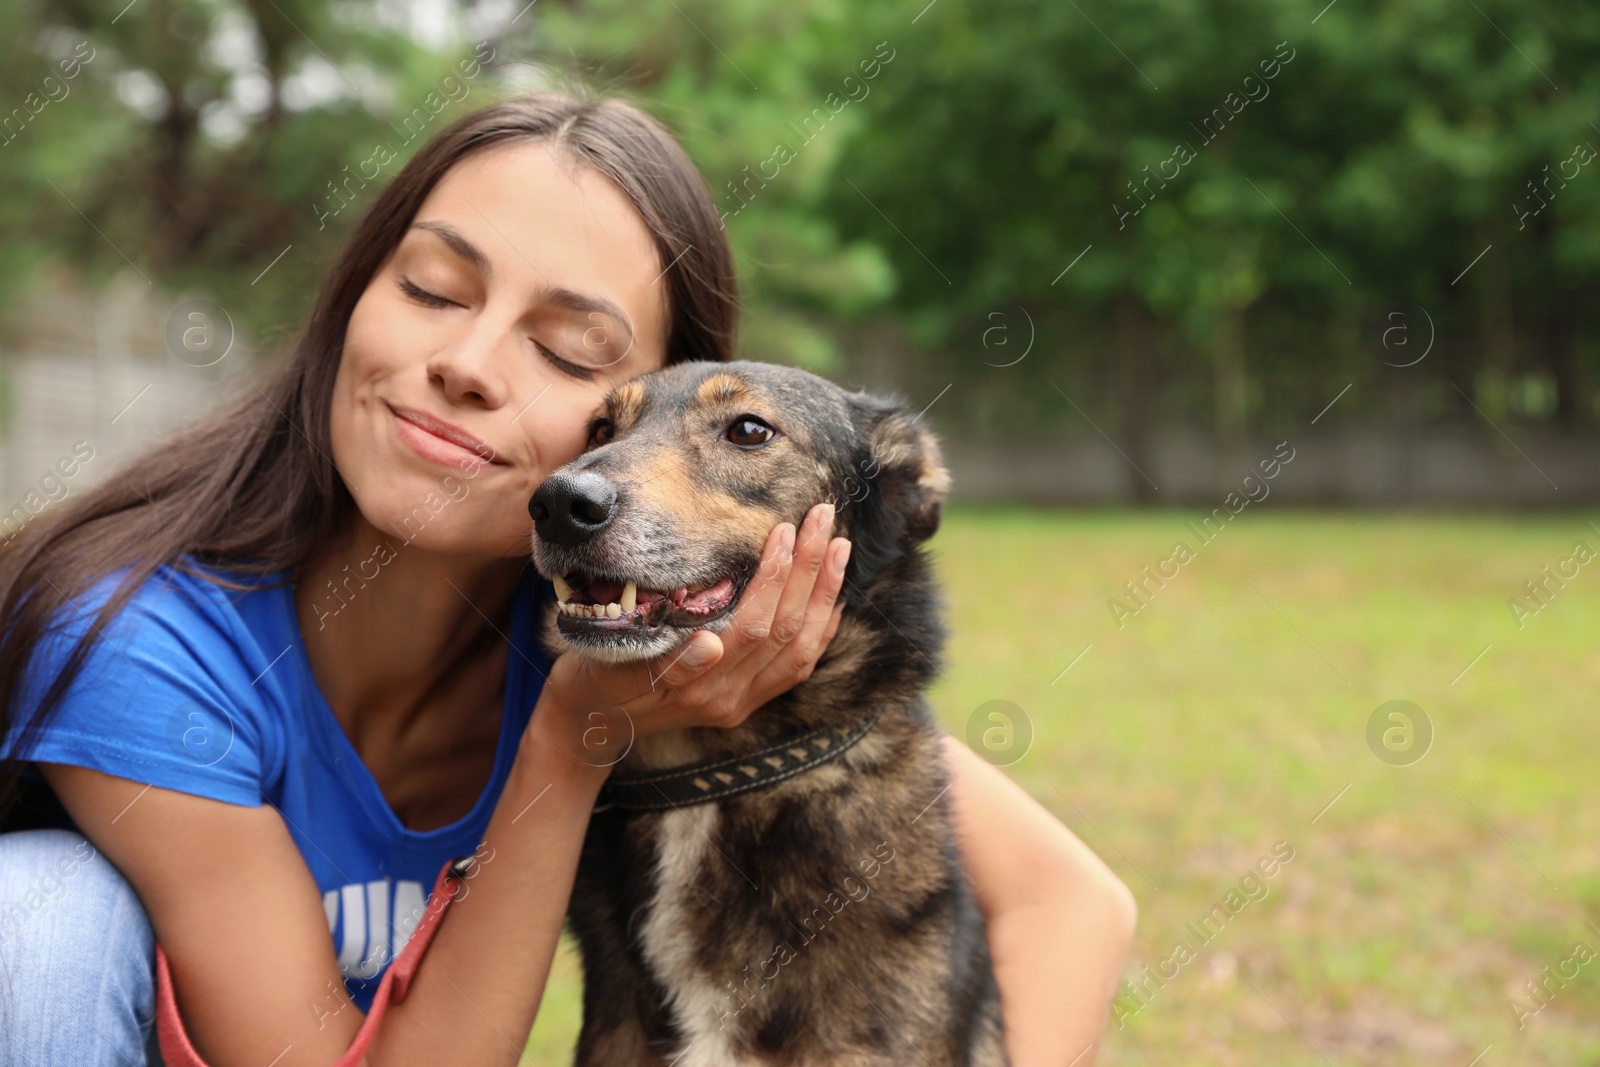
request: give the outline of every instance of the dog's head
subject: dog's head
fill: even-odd
[[[630,380],[613,390],[592,422],[588,451],[546,479],[530,501],[536,566],[556,584],[556,642],[591,657],[614,662],[654,657],[678,645],[696,629],[721,630],[757,569],[771,527],[785,520],[799,525],[812,505],[831,500],[835,505],[835,532],[853,541],[844,590],[848,603],[861,594],[882,571],[936,531],[949,483],[935,438],[895,397],[848,392],[806,371],[766,364],[690,362]]]

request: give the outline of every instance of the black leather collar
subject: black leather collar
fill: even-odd
[[[667,770],[642,775],[610,777],[601,789],[594,812],[599,813],[613,808],[625,811],[658,811],[710,802],[764,788],[836,760],[868,734],[885,710],[881,706],[853,728],[832,727],[818,728],[746,754],[714,758]]]

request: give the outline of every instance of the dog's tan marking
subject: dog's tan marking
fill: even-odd
[[[655,512],[671,515],[681,537],[688,542],[714,533],[737,531],[758,553],[771,528],[780,519],[743,504],[724,493],[718,493],[696,484],[691,474],[689,457],[680,450],[668,450],[637,459],[638,466],[629,471],[635,497]]]
[[[951,486],[951,477],[948,471],[939,460],[937,453],[930,454],[925,451],[918,475],[918,484],[924,488],[939,495],[941,498],[947,495]]]
[[[651,507],[668,511],[676,515],[699,504],[699,492],[692,481],[685,453],[678,449],[666,449],[647,456],[634,456],[627,470],[626,479],[633,484],[633,491],[637,498],[648,501]]]
[[[694,762],[703,757],[705,753],[694,741],[688,728],[664,731],[638,738],[630,753],[629,769],[651,770],[678,766]]]
[[[607,398],[607,408],[608,416],[619,433],[627,430],[638,418],[642,410],[645,397],[645,387],[635,380],[631,380],[614,389]]]
[[[748,386],[738,378],[725,374],[715,374],[709,377],[696,388],[694,396],[695,403],[700,406],[715,406],[731,402],[751,395]]]

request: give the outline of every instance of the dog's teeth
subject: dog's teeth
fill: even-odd
[[[637,605],[637,587],[636,582],[630,580],[625,583],[620,600],[620,613],[630,613],[634,611]]]
[[[619,604],[615,602],[611,602],[606,605],[605,611],[607,616],[613,618],[621,617],[622,612]]]
[[[573,592],[573,588],[568,583],[562,575],[558,574],[552,577],[552,581],[559,600],[564,601],[569,600]]]
[[[595,604],[590,606],[590,612],[593,617],[598,618],[605,616],[605,606],[600,604]]]

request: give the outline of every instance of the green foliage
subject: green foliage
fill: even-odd
[[[1420,395],[1453,397],[1435,414],[1470,413],[1453,387],[1528,394],[1499,406],[1517,419],[1593,420],[1598,329],[1583,297],[1600,279],[1600,163],[1579,162],[1578,146],[1600,147],[1600,9],[1578,0],[1545,3],[1341,0],[1326,8],[1291,0],[1129,0],[1125,3],[939,0],[930,5],[612,0],[530,6],[515,18],[464,1],[439,31],[423,35],[392,0],[140,0],[30,1],[1,10],[0,106],[17,108],[82,41],[95,57],[0,153],[10,195],[0,202],[0,279],[13,302],[50,258],[97,279],[132,268],[170,291],[203,291],[267,338],[300,320],[336,246],[381,175],[371,161],[381,145],[394,150],[390,174],[434,127],[492,97],[569,77],[636,98],[676,129],[705,174],[737,252],[747,303],[746,354],[848,375],[867,367],[863,330],[898,347],[911,391],[956,383],[939,418],[1009,430],[1074,421],[1050,386],[1057,383],[1129,435],[1152,420],[1300,422],[1325,404],[1331,382],[1387,383],[1380,337],[1390,312],[1426,310],[1440,337],[1432,358],[1410,372]],[[999,315],[1034,324],[1037,344],[1026,361],[1006,368],[981,342]],[[477,47],[477,32],[494,55],[458,102],[440,96],[442,79]],[[365,169],[371,183],[349,182],[351,208],[331,216],[333,184]],[[428,116],[408,141],[398,124],[415,113]]]
[[[897,204],[895,234],[848,188],[836,185],[830,207],[850,230],[878,237],[905,280],[896,300],[908,310],[940,309],[949,328],[1006,302],[1049,304],[1101,318],[1117,295],[1131,291],[1156,318],[1181,330],[1185,348],[1205,352],[1218,313],[1290,308],[1306,322],[1292,359],[1304,373],[1318,369],[1306,350],[1371,367],[1378,333],[1364,337],[1366,352],[1328,352],[1323,338],[1338,317],[1426,306],[1452,341],[1420,374],[1469,380],[1477,363],[1555,370],[1565,394],[1581,384],[1574,349],[1595,339],[1592,321],[1577,336],[1563,309],[1598,280],[1600,183],[1584,172],[1524,231],[1510,205],[1527,199],[1525,184],[1584,143],[1599,145],[1600,86],[1594,76],[1600,17],[1590,5],[1398,5],[1344,0],[1317,18],[1302,5],[1263,0],[1063,6],[943,0],[927,14],[876,104],[883,136],[856,138],[842,166],[872,200]],[[1450,282],[1490,243],[1498,260],[1454,288]],[[1481,339],[1482,319],[1508,304],[1506,337]],[[1089,257],[1057,282],[1058,273],[1091,243]],[[931,273],[924,255],[953,280],[948,287]],[[1214,138],[1204,124],[1211,114],[1226,122]],[[1190,148],[1193,161],[1173,163],[1176,145]],[[1557,92],[1539,69],[1560,77]],[[938,153],[941,166],[916,165]]]
[[[748,308],[743,338],[746,355],[827,372],[839,370],[841,357],[831,325],[877,306],[894,291],[895,275],[878,242],[845,237],[823,205],[839,176],[838,160],[849,144],[872,130],[875,87],[892,76],[894,59],[884,66],[873,58],[876,39],[860,34],[854,9],[842,4],[693,3],[599,0],[576,8],[550,8],[533,39],[535,57],[553,62],[570,57],[591,82],[634,96],[675,128],[706,177],[734,245]],[[860,62],[873,61],[876,76],[863,78]]]
[[[423,46],[399,29],[381,29],[351,16],[350,9],[304,0],[147,0],[134,7],[115,0],[75,0],[66,3],[9,5],[0,19],[13,56],[0,67],[0,105],[18,120],[13,141],[0,148],[9,195],[0,206],[0,273],[12,282],[1,289],[12,302],[24,296],[41,263],[59,260],[93,280],[129,270],[169,293],[199,292],[218,301],[253,335],[272,337],[301,320],[338,240],[373,188],[358,175],[376,144],[386,142],[398,149],[389,175],[425,140],[417,131],[409,141],[391,125],[422,108],[413,129],[429,133],[474,104],[488,101],[484,77],[461,78],[455,64],[472,56],[471,42],[438,50]],[[81,46],[92,56],[73,77],[64,79],[58,63]],[[354,205],[326,222],[336,199],[329,183],[341,183]],[[440,80],[453,73],[458,87],[442,91]]]

